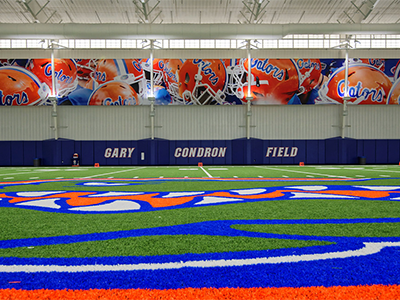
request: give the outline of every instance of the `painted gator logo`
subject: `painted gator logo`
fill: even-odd
[[[239,189],[212,191],[172,192],[131,192],[61,191],[38,191],[10,192],[0,193],[0,207],[15,207],[38,210],[68,213],[104,213],[127,212],[140,212],[164,209],[174,209],[192,207],[261,201],[282,200],[319,199],[366,200],[400,201],[400,186],[341,186],[308,185],[304,186],[293,186],[266,188]],[[85,182],[78,184],[89,187],[104,186],[108,183],[100,182]]]

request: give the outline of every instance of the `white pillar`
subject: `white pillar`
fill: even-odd
[[[150,62],[149,60],[150,66],[150,95],[148,98],[150,101],[150,110],[151,130],[151,139],[155,139],[155,119],[154,121],[155,116],[154,101],[155,101],[154,92],[154,77],[153,62],[153,58],[154,40],[150,40]]]
[[[52,112],[53,122],[53,128],[55,136],[55,140],[58,140],[58,124],[57,103],[57,95],[55,77],[55,72],[54,51],[54,45],[52,41],[50,41],[50,45],[52,49],[51,54],[51,65],[52,81],[52,85],[50,99],[52,103],[53,108]]]
[[[348,91],[348,74],[349,64],[348,45],[346,45],[345,54],[345,83],[344,92],[343,103],[342,118],[341,137],[341,138],[345,138],[346,119],[348,114],[347,107],[347,101],[350,99]]]
[[[251,115],[252,117],[251,106],[251,100],[252,102],[253,98],[251,95],[251,59],[250,46],[251,48],[250,40],[247,40],[247,46],[248,66],[248,91],[246,99],[247,103],[246,122],[246,138],[250,140]]]

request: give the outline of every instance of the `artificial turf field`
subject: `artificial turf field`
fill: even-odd
[[[0,299],[42,298],[55,299],[102,299],[124,297],[131,299],[196,299],[260,299],[290,299],[298,296],[304,299],[400,299],[400,165],[258,166],[104,167],[38,167],[0,168]]]

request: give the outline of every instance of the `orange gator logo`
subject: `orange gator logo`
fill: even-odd
[[[181,192],[90,192],[50,191],[14,192],[0,193],[0,206],[7,207],[14,207],[63,212],[98,212],[135,211],[148,211],[160,209],[166,209],[237,203],[274,200],[321,199],[377,200],[400,201],[400,187],[358,186],[294,186],[296,187],[260,188],[233,190]]]

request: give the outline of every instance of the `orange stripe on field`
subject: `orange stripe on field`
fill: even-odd
[[[275,198],[276,198],[284,196],[284,192],[289,192],[285,190],[279,190],[268,193],[266,193],[254,195],[235,195],[231,193],[227,192],[216,192],[208,194],[202,195],[203,196],[208,196],[221,197],[230,198],[228,197],[234,198],[253,199]]]
[[[14,300],[19,299],[48,299],[55,300],[59,299],[68,300],[78,300],[82,299],[86,300],[99,299],[155,299],[159,300],[166,299],[184,300],[189,299],[205,299],[209,300],[216,299],[266,299],[273,300],[280,299],[321,300],[331,300],[344,299],[348,300],[387,299],[400,299],[400,285],[370,285],[372,286],[326,287],[277,288],[200,288],[191,288],[172,290],[127,289],[112,289],[108,290],[102,289],[80,290],[24,290],[8,289],[0,290],[0,299]]]
[[[105,201],[110,200],[123,200],[144,201],[149,203],[153,208],[174,206],[186,203],[194,199],[194,196],[187,197],[167,198],[161,198],[157,197],[161,193],[149,193],[151,194],[135,195],[122,196],[104,197],[88,197],[76,196],[66,201],[69,205],[74,206],[84,206],[88,205],[99,204]]]

